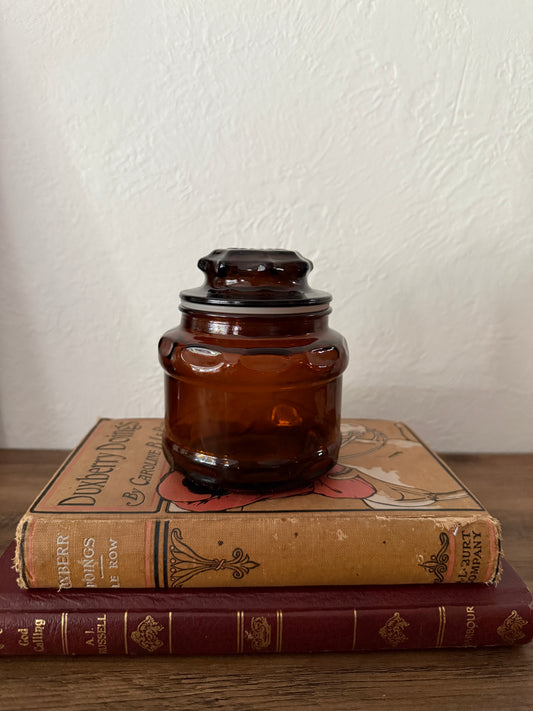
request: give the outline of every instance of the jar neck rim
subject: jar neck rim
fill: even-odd
[[[209,314],[225,316],[270,316],[274,317],[288,315],[325,315],[330,313],[331,309],[329,303],[319,304],[304,306],[276,307],[269,306],[255,307],[243,307],[235,305],[191,304],[182,302],[179,307],[182,312],[190,314]]]

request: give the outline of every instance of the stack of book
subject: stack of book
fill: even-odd
[[[517,645],[532,639],[531,595],[523,581],[501,556],[501,527],[438,456],[405,424],[379,420],[344,420],[341,453],[336,467],[303,489],[267,494],[200,490],[177,472],[170,472],[161,449],[161,419],[100,419],[70,455],[18,523],[16,539],[0,560],[0,654],[140,655],[308,652]]]

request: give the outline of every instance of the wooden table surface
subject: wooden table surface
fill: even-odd
[[[504,710],[533,709],[533,644],[520,648],[410,651],[340,654],[133,658],[1,657],[0,711],[16,711],[23,709],[105,710],[112,709],[225,709],[233,711],[303,709],[351,710],[356,709],[493,709]],[[533,454],[512,455],[449,455],[443,456],[469,488],[502,523],[505,555],[533,589]],[[0,544],[3,548],[13,539],[17,521],[67,453],[59,451],[0,450]]]

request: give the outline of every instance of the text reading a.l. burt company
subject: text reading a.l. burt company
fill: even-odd
[[[479,573],[483,558],[483,537],[481,532],[477,531],[461,531],[461,551],[460,570],[458,577],[460,582],[466,582],[470,583],[475,582],[479,579]]]
[[[96,553],[96,538],[88,537],[82,540],[82,556],[80,560],[76,560],[76,565],[81,565],[82,571],[81,578],[85,587],[90,588],[100,587],[99,582],[103,580],[108,580],[104,587],[120,588],[118,540],[109,537],[106,548],[106,555]],[[59,589],[72,589],[70,539],[69,535],[58,535],[56,539],[56,563]]]

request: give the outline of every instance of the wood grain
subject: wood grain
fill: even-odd
[[[533,645],[517,649],[444,650],[341,654],[163,658],[2,658],[1,663],[2,676],[1,711],[65,709],[84,711],[118,709],[181,709],[215,709],[256,711],[312,708],[338,710],[393,708],[397,710],[428,709],[533,709]],[[500,455],[447,455],[443,457],[481,501],[502,522],[505,555],[533,588],[533,454]],[[3,548],[12,539],[18,519],[67,453],[59,451],[0,450],[0,544]]]

